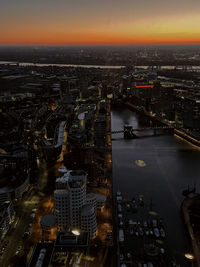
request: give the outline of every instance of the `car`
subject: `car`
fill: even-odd
[[[31,216],[31,218],[35,218],[35,213],[32,213]]]
[[[127,258],[130,259],[131,257],[131,255],[128,251],[127,256]]]
[[[162,254],[166,253],[165,252],[164,248],[160,248],[160,253]]]
[[[21,243],[18,247],[16,252],[15,253],[17,256],[19,254],[22,248],[22,247]]]
[[[120,260],[121,262],[124,258],[124,256],[121,252],[120,256]]]
[[[19,254],[19,250],[16,250],[15,255],[18,255]]]
[[[107,234],[106,239],[105,237],[105,241],[110,241],[112,239],[112,235]]]

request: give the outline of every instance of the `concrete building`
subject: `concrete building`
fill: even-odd
[[[94,128],[95,141],[95,145],[100,147],[102,146],[103,148],[106,144],[106,132],[107,126],[106,115],[104,114],[99,114],[99,115],[95,123]]]
[[[92,193],[90,193],[86,195],[86,204],[91,205],[94,207],[94,208],[96,212],[97,204],[96,194]]]
[[[58,230],[60,230],[67,229],[69,226],[69,194],[67,190],[65,189],[59,189],[54,191],[54,213]]]
[[[86,201],[86,181],[87,175],[85,172],[81,171],[71,171],[70,174],[68,182],[68,188],[69,194],[70,200],[69,198],[70,204],[70,224],[71,228],[81,227],[80,226],[80,216],[81,208],[85,205]]]
[[[92,206],[94,205],[87,204],[83,206],[81,212],[81,230],[85,232],[88,232],[90,236],[90,238],[96,236],[97,229],[96,212],[94,207]]]
[[[13,205],[11,201],[6,201],[5,203],[1,204],[0,209],[0,239],[2,239],[5,235],[7,232],[12,221],[13,221],[14,213]]]
[[[61,189],[54,190],[54,197],[55,213],[57,220],[58,228],[65,229],[68,225],[71,229],[76,228],[80,228],[80,214],[82,206],[86,204],[86,180],[87,174],[82,171],[67,171],[64,176],[56,180],[56,187]]]
[[[54,192],[54,213],[56,218],[57,228],[60,230],[71,230],[76,229],[86,231],[86,229],[90,232],[90,236],[93,237],[96,232],[97,228],[96,223],[96,200],[95,196],[91,194],[87,195],[86,192],[86,184],[87,174],[83,171],[79,170],[73,171],[68,170],[64,167],[59,169],[60,172],[65,174],[61,177],[56,179],[56,189]],[[87,216],[86,208],[84,208],[88,205],[93,208],[92,218],[91,215],[91,211],[88,211],[89,215]]]

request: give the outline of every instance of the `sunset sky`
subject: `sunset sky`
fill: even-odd
[[[200,44],[200,0],[0,0],[0,44],[38,44],[61,45],[84,44]]]

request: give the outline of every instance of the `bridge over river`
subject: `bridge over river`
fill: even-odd
[[[117,134],[124,133],[124,139],[130,139],[137,138],[137,134],[136,136],[135,132],[140,132],[144,131],[153,130],[153,135],[169,134],[173,133],[174,129],[174,127],[172,126],[157,126],[147,127],[133,128],[133,126],[129,125],[124,125],[124,129],[112,131],[111,134]]]

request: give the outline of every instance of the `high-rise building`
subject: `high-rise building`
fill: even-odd
[[[94,237],[96,235],[97,229],[96,214],[95,207],[94,209],[93,205],[87,204],[83,206],[81,210],[81,230],[89,233],[90,237]]]
[[[70,173],[67,185],[67,189],[69,193],[70,211],[70,224],[71,228],[79,228],[81,223],[80,218],[81,209],[86,203],[86,182],[87,174],[83,171],[70,171]]]
[[[64,168],[60,168],[59,171],[65,174],[60,178],[56,178],[56,189],[54,192],[54,213],[56,217],[57,228],[60,230],[69,230],[77,229],[89,232],[91,237],[95,236],[97,230],[96,215],[96,204],[93,208],[93,204],[87,205],[86,196],[86,184],[87,174],[83,171],[79,170],[73,171],[68,170]],[[90,209],[85,207],[90,206]],[[87,208],[88,212],[85,212]]]
[[[69,220],[69,195],[67,190],[65,189],[58,189],[54,191],[54,214],[56,218],[56,222],[58,230],[68,229],[70,221]]]

